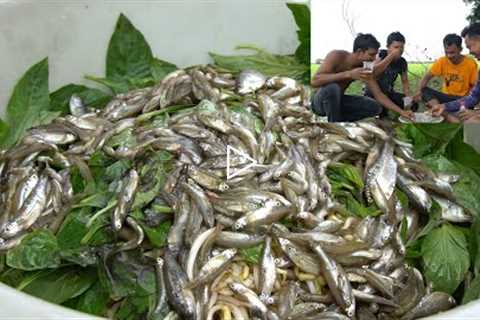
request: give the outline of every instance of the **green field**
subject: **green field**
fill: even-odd
[[[411,95],[415,94],[418,87],[418,85],[426,71],[427,71],[431,63],[408,63],[409,82],[410,92]],[[352,94],[359,95],[363,94],[362,91],[363,84],[358,81],[354,81],[349,87],[346,92],[348,94]],[[440,91],[441,87],[441,81],[438,79],[432,79],[429,84],[429,86]],[[400,77],[398,77],[395,86],[396,91],[403,93]],[[312,77],[316,72],[319,67],[319,64],[311,64],[311,71]]]

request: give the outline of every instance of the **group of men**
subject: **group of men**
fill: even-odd
[[[354,39],[353,52],[341,50],[333,50],[324,59],[311,82],[312,87],[317,89],[312,98],[312,110],[322,116],[327,116],[329,122],[348,122],[376,116],[385,117],[391,111],[408,119],[413,119],[419,103],[423,102],[427,110],[435,116],[443,116],[448,122],[480,122],[480,110],[474,110],[475,106],[480,103],[480,86],[477,64],[474,58],[462,54],[462,36],[471,55],[480,61],[480,23],[475,23],[464,28],[460,36],[456,34],[447,34],[443,40],[445,55],[434,62],[424,76],[414,93],[410,92],[408,76],[408,62],[402,57],[406,40],[400,32],[392,32],[387,39],[387,50],[379,50],[380,44],[372,34],[360,34]],[[355,79],[364,82],[363,95],[353,95],[345,94],[346,90]],[[428,84],[435,77],[442,79],[443,85],[441,91],[430,88]],[[395,91],[394,85],[399,76],[402,84],[402,93]]]

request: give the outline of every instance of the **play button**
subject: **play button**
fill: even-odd
[[[229,145],[227,145],[227,180],[231,179],[239,175],[258,163],[258,162],[247,154]],[[232,154],[236,154],[242,157],[246,160],[248,160],[249,164],[242,168],[233,172],[232,173],[231,163],[230,159]]]

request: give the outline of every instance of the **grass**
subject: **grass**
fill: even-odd
[[[431,64],[429,63],[408,63],[408,73],[410,92],[411,95],[415,94],[417,90],[419,83],[428,69]],[[349,87],[346,92],[347,94],[358,95],[363,95],[363,84],[359,81],[354,81]],[[429,82],[429,86],[437,90],[441,90],[441,81],[438,79],[433,79]],[[398,77],[394,87],[397,92],[403,93],[400,77]],[[313,78],[313,76],[319,68],[319,64],[311,64],[311,74]]]

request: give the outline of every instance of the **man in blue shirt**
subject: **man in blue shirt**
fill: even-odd
[[[470,122],[474,120],[480,120],[480,115],[478,111],[473,111],[473,109],[480,101],[480,83],[478,80],[477,82],[468,95],[462,98],[442,104],[437,104],[432,107],[432,114],[436,116],[443,115],[455,121],[455,117],[452,119],[452,115],[456,113],[460,121],[461,120]],[[480,60],[480,23],[474,23],[464,28],[461,34],[465,41],[466,46],[474,57],[478,60]]]

